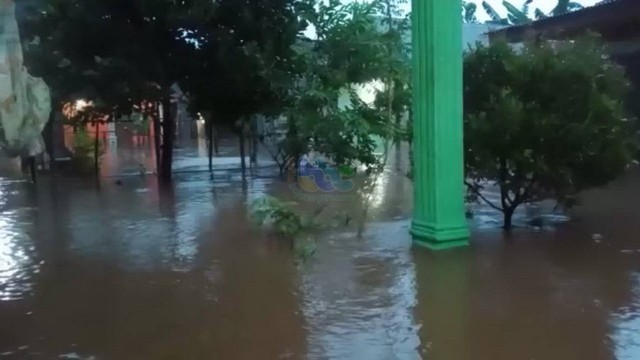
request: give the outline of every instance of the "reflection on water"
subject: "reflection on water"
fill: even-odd
[[[323,358],[329,353],[333,358],[348,359],[418,359],[417,349],[420,342],[417,336],[417,327],[412,312],[416,299],[415,274],[407,241],[395,242],[405,237],[406,226],[399,227],[393,224],[377,224],[369,228],[367,235],[372,241],[353,241],[354,234],[348,233],[332,234],[325,239],[326,245],[305,268],[303,289],[305,295],[304,314],[309,324],[310,355],[314,358]],[[383,238],[370,235],[384,230],[387,236]]]
[[[38,271],[38,266],[33,264],[33,253],[35,249],[26,238],[15,231],[15,214],[11,212],[5,212],[0,215],[0,301],[17,300],[28,294],[31,289],[30,276]]]
[[[634,298],[628,305],[623,306],[612,313],[612,325],[614,329],[612,337],[615,348],[615,355],[618,360],[636,360],[640,355],[640,272],[636,272],[630,275],[630,281],[635,300]]]
[[[357,238],[353,227],[339,227],[319,233],[316,256],[298,265],[289,243],[253,228],[246,216],[248,203],[265,194],[290,197],[287,186],[267,174],[257,174],[243,182],[239,172],[220,169],[211,181],[208,174],[180,174],[173,187],[160,189],[153,177],[127,177],[120,184],[104,179],[100,187],[90,181],[42,178],[38,186],[0,180],[0,354],[15,358],[146,359],[554,359],[639,359],[640,355],[640,259],[638,240],[640,217],[630,193],[640,194],[640,174],[633,173],[608,189],[586,194],[584,204],[572,213],[574,219],[546,214],[545,226],[518,229],[506,237],[495,225],[500,220],[483,206],[474,210],[472,247],[451,252],[433,253],[411,247],[408,231],[411,202],[411,183],[389,172],[380,179],[370,211],[371,221],[362,238]],[[361,210],[357,203],[327,204],[327,217],[344,211],[356,216]],[[518,214],[518,224],[528,224],[530,213]]]
[[[32,290],[32,277],[40,271],[40,263],[35,258],[35,247],[31,238],[19,222],[29,218],[34,211],[27,206],[12,209],[8,203],[9,197],[16,194],[15,189],[9,185],[22,185],[18,183],[5,182],[0,184],[0,302],[4,301],[19,300],[30,294]]]

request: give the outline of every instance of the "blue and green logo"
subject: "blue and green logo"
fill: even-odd
[[[307,158],[303,158],[298,165],[297,170],[290,173],[289,180],[289,187],[296,192],[305,195],[329,195],[338,196],[350,193],[355,189],[355,184],[354,177],[356,173],[352,167],[348,166],[337,166],[329,163],[323,160],[318,160],[311,162]]]

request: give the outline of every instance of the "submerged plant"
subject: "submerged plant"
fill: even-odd
[[[291,241],[292,246],[297,256],[301,261],[305,261],[313,255],[317,248],[317,242],[315,237],[311,232],[317,228],[314,218],[320,214],[323,208],[316,210],[313,217],[306,217],[297,213],[291,206],[273,197],[265,197],[257,200],[252,204],[251,213],[252,218],[258,226],[269,227],[279,235],[285,239]]]
[[[72,161],[75,171],[82,175],[90,174],[96,170],[96,162],[97,160],[99,166],[100,159],[104,153],[104,147],[92,137],[88,134],[86,130],[82,129],[75,134],[73,141]],[[96,160],[96,154],[99,159]]]
[[[266,197],[258,199],[254,202],[251,211],[253,220],[260,226],[269,226],[277,233],[285,237],[294,237],[312,228],[312,221],[298,214],[283,202],[273,197]]]

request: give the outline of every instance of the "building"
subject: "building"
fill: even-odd
[[[611,56],[618,63],[626,68],[626,76],[634,85],[631,95],[632,99],[638,99],[640,95],[640,0],[605,0],[594,6],[573,12],[532,22],[528,24],[508,27],[490,32],[489,36],[492,41],[500,39],[504,39],[511,43],[519,43],[531,38],[538,38],[558,40],[566,40],[581,36],[589,32],[594,32],[599,34],[607,45]],[[628,101],[629,109],[635,116],[640,116],[640,101]]]

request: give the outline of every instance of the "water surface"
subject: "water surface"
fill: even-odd
[[[344,214],[353,214],[352,226],[327,229],[319,235],[316,256],[301,264],[287,242],[252,226],[246,215],[251,200],[270,194],[295,201],[285,184],[267,174],[257,174],[243,182],[239,172],[220,170],[211,181],[207,173],[178,174],[173,187],[160,189],[154,177],[126,177],[119,186],[114,179],[103,179],[99,187],[91,180],[41,178],[36,186],[4,177],[0,182],[0,356],[18,359],[407,359],[640,359],[640,210],[636,207],[640,192],[640,175],[636,170],[608,188],[587,193],[581,206],[571,212],[571,219],[551,215],[543,228],[523,227],[506,236],[496,227],[497,215],[484,207],[476,208],[471,248],[435,254],[412,246],[408,233],[412,184],[401,176],[385,175],[373,198],[369,223],[362,239],[354,235],[360,206],[356,202],[332,203],[324,210],[326,222]],[[516,218],[518,225],[528,224],[525,211]],[[306,201],[298,206],[309,208],[318,205]]]

